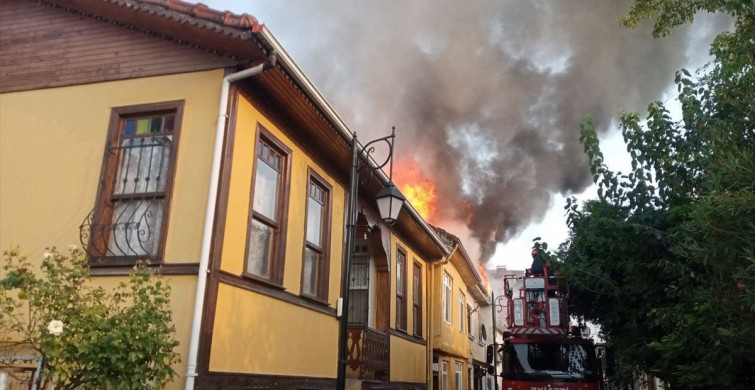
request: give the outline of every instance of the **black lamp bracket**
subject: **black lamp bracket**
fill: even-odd
[[[357,169],[368,168],[370,175],[374,175],[374,172],[380,170],[390,163],[389,172],[389,178],[392,178],[393,161],[392,157],[394,149],[395,130],[395,126],[393,126],[392,131],[390,135],[373,140],[363,146],[359,153],[360,157],[357,162]],[[374,152],[376,151],[376,145],[377,145],[383,142],[388,146],[388,152],[385,158],[382,162],[376,162],[377,165],[373,166],[368,162],[371,160],[375,161],[372,157]],[[363,178],[362,185],[368,178]]]

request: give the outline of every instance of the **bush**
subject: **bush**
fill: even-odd
[[[47,250],[38,270],[16,249],[4,252],[4,275],[0,281],[0,341],[5,347],[32,348],[43,360],[39,389],[44,389],[53,384],[58,389],[146,389],[161,388],[176,375],[171,365],[180,361],[179,355],[173,351],[179,342],[175,340],[169,303],[170,289],[159,276],[153,275],[145,263],[134,267],[128,282],[122,282],[112,292],[92,284],[85,253],[79,248],[71,245],[67,256],[52,248]]]

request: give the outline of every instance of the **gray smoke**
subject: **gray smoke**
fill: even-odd
[[[504,242],[546,212],[552,193],[578,193],[591,184],[586,158],[578,141],[580,119],[589,113],[601,131],[608,131],[619,109],[643,110],[650,101],[658,99],[669,86],[675,71],[689,62],[689,53],[706,53],[712,34],[725,26],[722,18],[706,18],[703,25],[712,26],[699,49],[691,49],[688,28],[675,29],[670,37],[654,41],[647,25],[635,30],[622,29],[617,21],[633,2],[597,0],[571,1],[491,1],[359,1],[319,1],[264,4],[264,15],[249,4],[237,12],[249,12],[265,23],[361,139],[366,140],[388,134],[392,125],[397,127],[397,156],[413,156],[427,176],[437,182],[440,219],[464,221],[480,244],[481,262],[486,263],[498,243]]]

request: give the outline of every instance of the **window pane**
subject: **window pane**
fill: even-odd
[[[306,247],[303,262],[303,269],[302,292],[310,295],[317,296],[318,265],[320,257],[319,253],[309,248]]]
[[[175,116],[173,115],[169,115],[165,117],[164,126],[164,131],[168,132],[172,132],[174,128],[175,124]]]
[[[149,129],[150,133],[157,133],[161,132],[162,128],[162,117],[155,117],[150,119],[150,127]]]
[[[126,139],[122,141],[117,151],[118,157],[116,180],[114,184],[114,194],[121,195],[160,192],[164,192],[167,179],[168,164],[170,160],[171,144],[172,140],[170,136],[158,136]]]
[[[401,253],[399,253],[397,257],[397,295],[401,296],[405,295],[403,293],[403,280],[404,276],[403,257]]]
[[[367,289],[369,286],[369,259],[368,255],[354,255],[352,258],[352,263],[350,269],[351,278],[350,281],[350,289]]]
[[[139,135],[145,134],[148,132],[149,126],[149,119],[145,118],[143,119],[138,119],[137,122],[137,129],[136,133]]]
[[[108,247],[109,255],[122,256],[155,256],[157,252],[163,212],[162,200],[140,200],[138,201],[120,201],[115,203],[112,226],[112,233],[109,238]]]
[[[256,173],[254,185],[254,194],[253,209],[266,217],[277,221],[276,210],[276,202],[278,194],[278,180],[279,176],[277,171],[264,162],[259,159],[257,161]]]
[[[369,318],[369,274],[370,270],[369,265],[369,254],[357,254],[352,257],[352,263],[350,268],[349,303],[349,311],[348,322],[355,323],[367,323]]]
[[[464,317],[465,319],[464,313],[464,309],[465,305],[464,300],[465,302],[464,296],[461,292],[459,295],[459,307],[458,305],[459,311],[459,329],[464,332]]]
[[[249,252],[247,262],[247,272],[259,276],[267,278],[270,274],[270,266],[272,242],[274,238],[274,229],[256,220],[253,220],[250,234],[249,245]]]
[[[448,377],[448,362],[444,361],[442,363],[440,386],[441,390],[445,390],[447,389]]]
[[[420,304],[421,300],[422,286],[421,287],[420,268],[416,266],[414,268],[413,282],[414,280],[413,287],[413,304]]]
[[[323,246],[321,241],[323,205],[311,197],[308,197],[307,218],[307,241],[319,247]]]
[[[443,309],[444,321],[451,323],[451,310],[452,304],[451,300],[452,282],[448,274],[444,273],[443,282],[444,286],[443,297]]]
[[[124,129],[124,135],[128,136],[131,135],[135,135],[136,131],[136,120],[131,119],[133,120],[128,120],[125,122]]]
[[[462,374],[461,376],[462,368],[462,364],[457,362],[456,365],[455,377],[456,381],[456,390],[462,390]]]

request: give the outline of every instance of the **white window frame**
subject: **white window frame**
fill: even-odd
[[[462,380],[462,370],[463,366],[461,362],[456,362],[455,365],[456,365],[455,376],[455,390],[462,390],[463,381]]]
[[[446,323],[451,324],[451,320],[452,302],[451,296],[453,281],[448,273],[444,271],[443,276],[443,287],[444,289],[442,297],[443,297],[443,317]]]
[[[461,333],[464,333],[465,329],[465,323],[466,317],[465,313],[466,303],[465,294],[460,289],[459,294],[459,329]]]
[[[448,361],[442,360],[441,363],[441,367],[440,386],[440,390],[447,390],[448,370]]]

